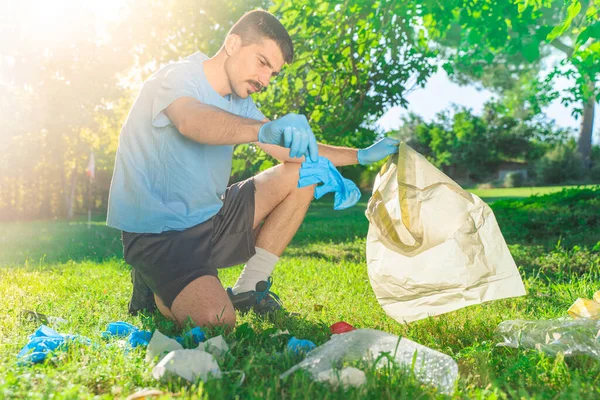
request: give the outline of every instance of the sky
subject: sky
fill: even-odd
[[[479,91],[473,86],[460,86],[450,81],[445,71],[440,68],[438,72],[431,77],[424,88],[419,88],[407,95],[408,109],[400,107],[392,107],[379,119],[378,124],[385,131],[396,129],[400,124],[400,117],[411,111],[423,117],[426,121],[430,121],[437,113],[450,107],[453,103],[471,108],[477,114],[481,113],[484,103],[492,97],[491,91],[483,90]],[[557,125],[563,127],[570,127],[579,133],[580,119],[575,119],[571,114],[571,108],[565,108],[558,99],[544,110],[547,116],[555,120]],[[600,102],[596,107],[594,126],[593,143],[600,144]],[[568,80],[557,81],[557,88],[568,86]]]

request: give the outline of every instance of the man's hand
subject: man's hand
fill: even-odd
[[[357,154],[358,162],[363,165],[367,165],[381,160],[392,154],[394,154],[398,152],[399,141],[391,138],[386,137],[386,138],[380,140],[371,146],[365,149],[360,149]]]
[[[274,144],[291,149],[289,153],[290,157],[300,157],[304,156],[311,159],[315,163],[318,159],[318,145],[315,137],[304,115],[292,114],[288,114],[278,119],[266,123],[259,129],[258,139],[260,143]]]

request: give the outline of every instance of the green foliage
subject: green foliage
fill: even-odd
[[[532,161],[542,156],[549,145],[563,141],[568,131],[554,128],[550,123],[544,123],[527,116],[523,118],[517,118],[506,105],[498,102],[487,102],[481,116],[476,115],[468,108],[454,107],[438,114],[432,122],[426,123],[419,117],[413,114],[403,117],[403,123],[398,133],[399,138],[429,159],[436,166],[443,169],[452,176],[459,171],[466,171],[470,179],[480,181],[492,176],[502,161]]]
[[[541,196],[534,196],[522,199],[509,199],[497,201],[491,205],[502,231],[508,243],[529,245],[534,244],[542,245],[550,248],[560,241],[564,247],[570,248],[576,245],[593,247],[600,238],[597,233],[600,229],[600,186],[590,188],[580,189],[575,188],[565,189],[560,192]]]
[[[579,180],[583,177],[584,173],[583,165],[581,157],[572,144],[559,144],[550,150],[535,163],[536,177],[539,183],[544,184],[553,184]]]
[[[424,85],[425,81],[435,69],[432,62],[435,55],[420,32],[413,17],[417,12],[417,4],[410,2],[374,2],[356,0],[340,3],[319,0],[315,1],[278,1],[270,10],[280,17],[284,26],[288,27],[295,44],[295,60],[269,88],[258,96],[257,100],[265,114],[272,119],[290,112],[306,114],[320,142],[355,147],[366,147],[372,143],[376,135],[372,123],[381,116],[388,106],[399,105],[406,106],[405,94],[415,87]]]
[[[503,186],[509,188],[513,188],[522,187],[524,183],[525,179],[522,173],[518,172],[511,172],[507,174],[506,175],[504,179]]]
[[[432,0],[424,2],[422,13],[430,38],[444,47],[443,53],[448,59],[445,69],[458,82],[479,82],[503,96],[507,96],[514,105],[516,99],[520,104],[517,108],[537,113],[550,102],[558,98],[566,105],[575,105],[574,114],[582,114],[588,123],[582,125],[578,150],[586,160],[589,156],[589,149],[592,139],[591,123],[592,113],[583,113],[585,106],[593,108],[600,89],[596,84],[600,71],[600,43],[598,39],[600,28],[598,20],[600,9],[600,1],[560,0],[533,1],[529,0],[504,1],[500,0],[486,0],[475,5],[471,0],[455,0],[440,2]],[[563,55],[560,63],[545,77],[539,75],[542,65],[541,61],[552,54],[556,55],[556,49]],[[573,84],[562,91],[556,90],[556,81],[558,77],[568,78]]]

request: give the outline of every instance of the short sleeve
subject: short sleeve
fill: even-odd
[[[248,97],[248,105],[246,111],[245,117],[248,118],[261,121],[265,119],[267,119],[266,118],[262,112],[257,108],[251,97]]]
[[[152,125],[160,128],[168,126],[171,122],[164,111],[170,104],[179,98],[184,97],[191,97],[203,102],[202,95],[195,83],[192,69],[187,64],[174,64],[172,68],[167,71],[162,77],[152,103]]]

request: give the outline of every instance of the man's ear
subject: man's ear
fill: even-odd
[[[241,46],[241,39],[238,35],[234,34],[229,34],[231,35],[228,35],[225,41],[225,50],[228,56],[230,56],[234,54],[238,51]]]

